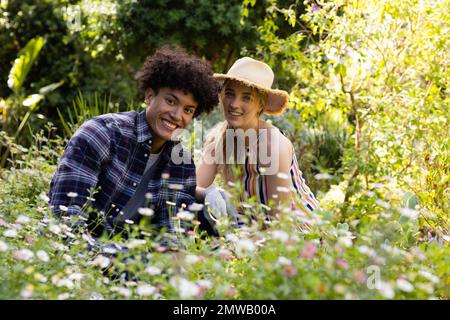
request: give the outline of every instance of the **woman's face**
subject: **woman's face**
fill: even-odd
[[[228,81],[225,86],[222,92],[222,101],[224,108],[224,115],[230,126],[236,129],[238,128],[242,129],[257,128],[259,119],[259,113],[260,105],[258,97],[255,90],[250,87],[235,81]]]

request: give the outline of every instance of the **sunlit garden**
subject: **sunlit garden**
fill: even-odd
[[[450,56],[450,0],[284,1],[279,0],[163,1],[54,1],[0,1],[0,299],[102,300],[117,299],[224,299],[228,300],[327,299],[448,299],[450,294]],[[180,46],[211,63],[215,72],[225,72],[238,57],[249,56],[265,61],[275,72],[275,86],[289,92],[289,108],[281,117],[264,116],[287,134],[293,144],[301,171],[321,206],[308,216],[284,207],[270,221],[260,214],[262,205],[254,199],[238,204],[243,187],[239,182],[222,185],[251,220],[237,229],[227,217],[220,218],[216,225],[219,236],[210,236],[199,227],[200,204],[177,209],[167,198],[173,223],[190,227],[176,229],[177,248],[166,247],[159,240],[165,236],[151,228],[152,210],[142,210],[141,222],[127,225],[129,237],[102,238],[94,240],[69,227],[65,220],[55,217],[49,207],[49,185],[69,139],[84,121],[101,114],[145,108],[133,77],[146,57],[162,45]],[[223,116],[219,107],[190,124],[191,135],[183,142],[195,156],[201,153],[201,139]]]

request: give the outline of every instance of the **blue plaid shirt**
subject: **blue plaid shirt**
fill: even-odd
[[[138,112],[134,111],[101,115],[88,120],[78,129],[70,140],[60,161],[50,186],[49,203],[55,215],[69,219],[74,216],[80,217],[87,224],[91,218],[85,209],[88,205],[102,213],[101,226],[96,228],[94,235],[100,235],[103,230],[110,232],[113,230],[113,219],[118,214],[135,192],[145,169],[152,145],[152,136],[146,118],[145,110]],[[179,142],[167,141],[158,161],[152,166],[153,174],[148,185],[148,193],[151,195],[147,206],[155,210],[151,222],[160,228],[167,227],[169,232],[173,231],[173,221],[169,216],[174,216],[183,203],[187,206],[195,201],[195,191],[196,185],[195,166],[189,152],[182,148]],[[178,160],[172,161],[172,151],[178,152]],[[180,157],[186,160],[180,164]],[[94,188],[98,191],[91,195]]]

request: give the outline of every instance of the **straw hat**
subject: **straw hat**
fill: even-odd
[[[232,66],[226,74],[214,74],[214,77],[218,80],[224,80],[228,79],[237,81],[245,85],[256,88],[268,94],[268,100],[264,109],[264,113],[271,115],[279,115],[287,108],[289,100],[289,94],[285,91],[271,88],[274,80],[274,74],[271,68],[265,63],[248,57],[244,57],[237,60]]]

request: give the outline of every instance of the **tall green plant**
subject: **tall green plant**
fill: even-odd
[[[24,48],[19,52],[18,57],[14,62],[8,77],[8,87],[13,90],[16,94],[20,91],[25,80],[32,66],[36,60],[41,50],[44,45],[44,40],[41,36],[30,40]]]
[[[257,55],[262,56],[273,65],[281,67],[287,75],[295,80],[295,84],[291,89],[291,107],[302,113],[304,121],[314,122],[320,114],[334,108],[342,110],[350,121],[352,138],[345,147],[343,160],[346,183],[342,185],[344,196],[338,208],[342,219],[349,219],[362,213],[351,208],[363,193],[376,192],[379,183],[395,182],[399,189],[390,195],[402,197],[405,191],[411,192],[420,199],[415,210],[420,210],[421,223],[438,223],[443,233],[447,232],[450,214],[448,205],[450,198],[448,177],[450,168],[444,159],[448,151],[450,101],[447,87],[450,80],[448,49],[450,42],[449,1],[429,1],[419,0],[395,1],[380,0],[360,1],[311,1],[306,3],[308,9],[305,14],[295,16],[289,8],[281,8],[276,0],[270,0],[275,9],[267,12],[264,25],[259,28],[262,45],[258,47]],[[281,15],[297,27],[290,35],[279,35],[274,20]]]
[[[67,137],[71,137],[81,124],[85,121],[102,114],[136,110],[136,106],[132,100],[127,104],[125,109],[120,107],[119,103],[114,103],[111,98],[104,95],[102,99],[97,92],[91,95],[86,95],[81,92],[80,91],[72,103],[72,108],[68,108],[65,110],[67,115],[64,115],[58,107],[57,110],[62,126]]]
[[[1,120],[2,124],[2,131],[5,131],[7,135],[13,136],[15,143],[20,144],[28,139],[22,136],[24,127],[29,120],[31,115],[37,108],[39,103],[44,99],[46,94],[61,86],[64,82],[62,81],[48,85],[40,89],[38,93],[26,94],[25,90],[23,86],[27,78],[28,73],[37,60],[41,50],[45,43],[43,36],[29,40],[28,44],[18,53],[18,57],[14,61],[8,77],[8,86],[13,92],[10,96],[5,99],[1,99],[2,116]],[[2,140],[1,150],[4,149],[0,163],[0,167],[4,167],[8,158],[10,151],[10,145],[4,142],[8,140]]]

